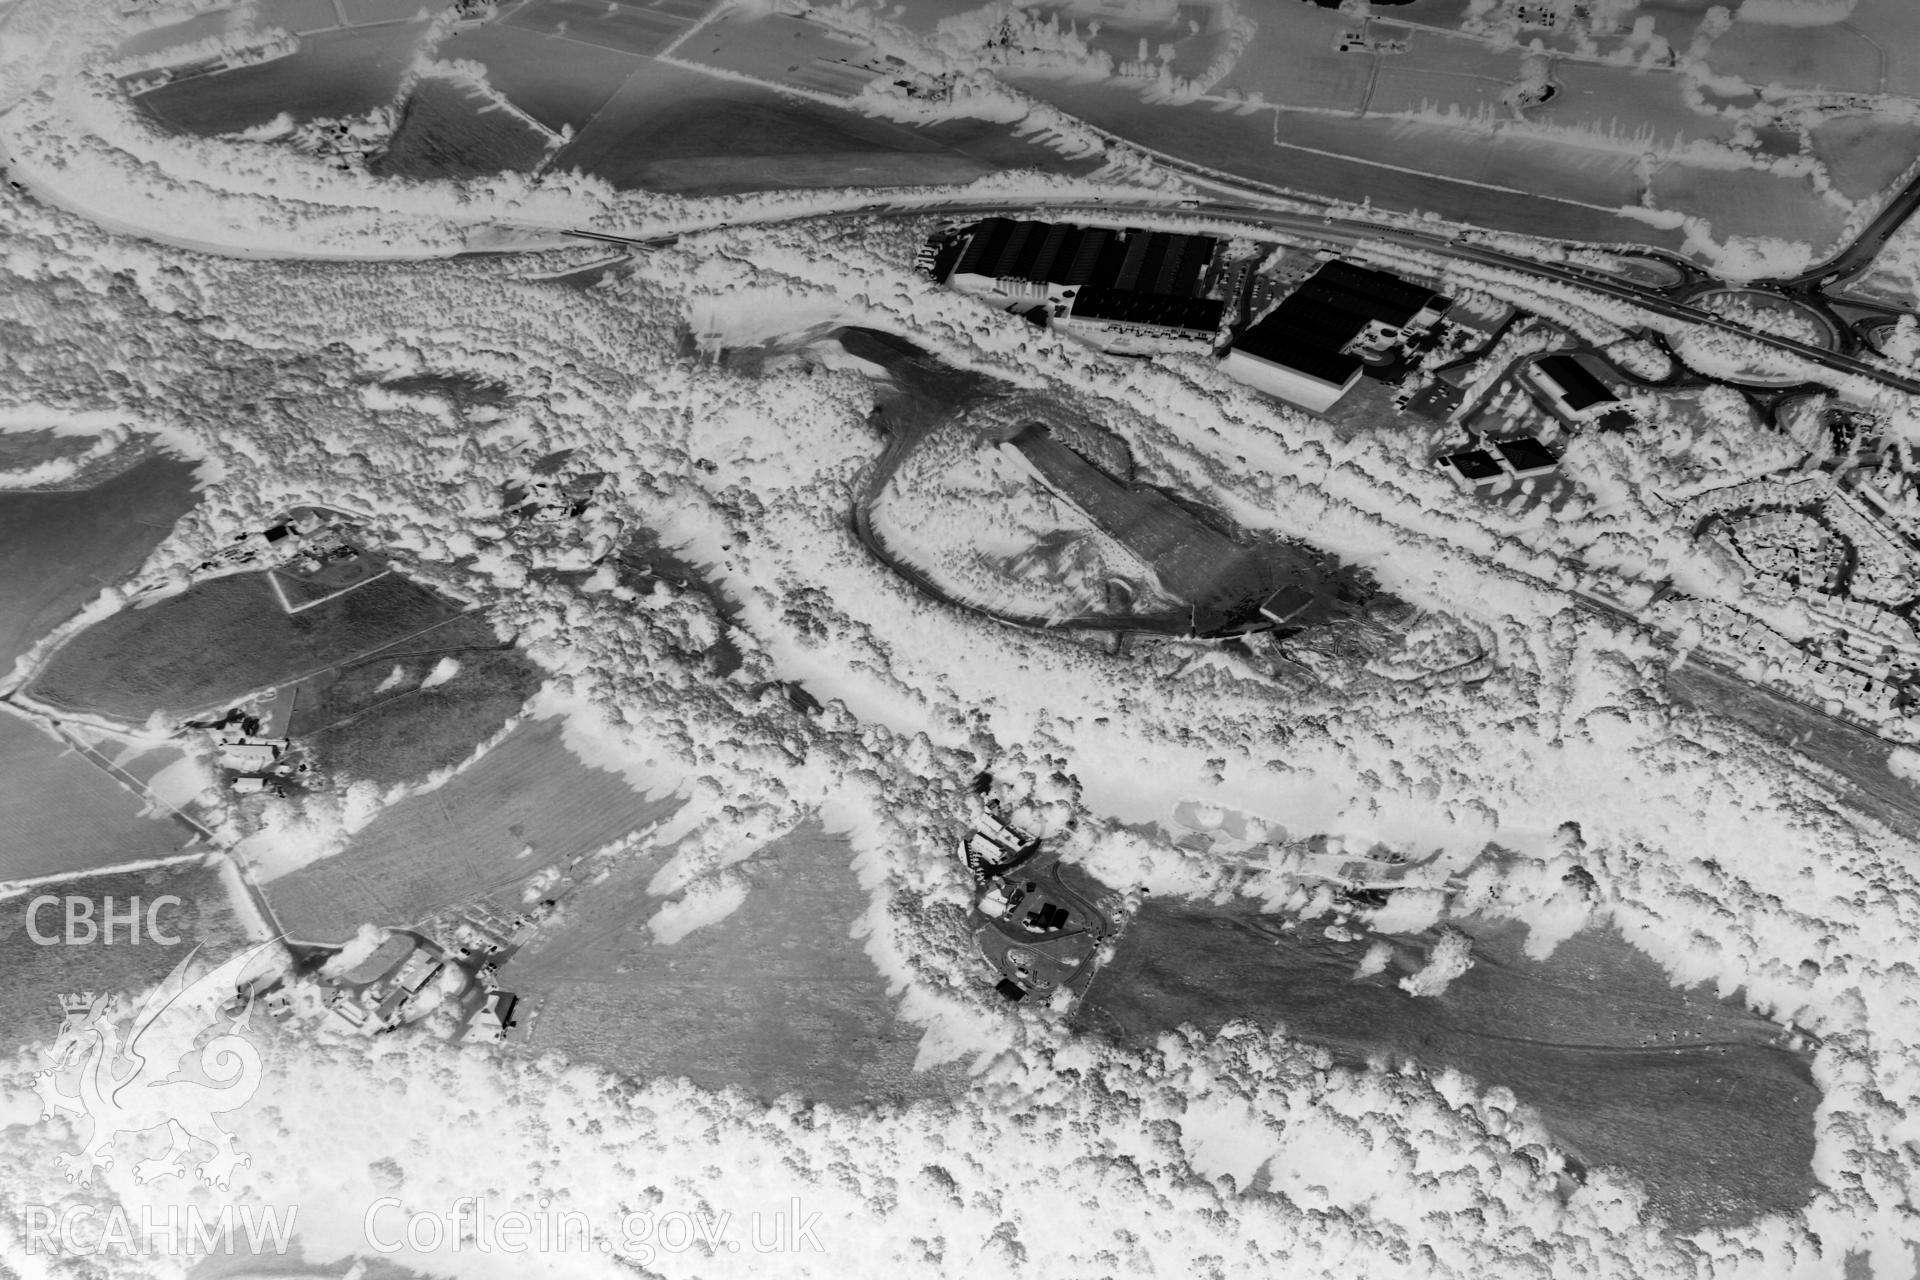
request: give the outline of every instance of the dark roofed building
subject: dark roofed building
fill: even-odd
[[[1297,303],[1289,297],[1235,339],[1222,366],[1232,376],[1290,402],[1321,413],[1332,406],[1359,378],[1364,362],[1342,350],[1358,331],[1359,325],[1349,327],[1339,313],[1329,311],[1308,300]]]
[[[1426,288],[1384,272],[1336,259],[1322,264],[1313,279],[1353,298],[1373,310],[1375,318],[1397,327],[1408,325],[1425,310],[1439,303],[1443,312],[1448,301]]]
[[[1591,409],[1616,403],[1617,398],[1587,366],[1573,355],[1562,353],[1547,356],[1535,361],[1530,370],[1534,383],[1550,400],[1552,408],[1568,416],[1580,415]]]
[[[1446,456],[1440,460],[1442,466],[1458,481],[1474,488],[1488,488],[1504,480],[1507,474],[1505,470],[1491,453],[1481,449],[1473,449]]]
[[[1310,307],[1289,308],[1284,302],[1236,339],[1227,359],[1231,373],[1235,356],[1258,361],[1306,379],[1311,385],[1300,392],[1307,400],[1282,390],[1274,393],[1314,409],[1313,400],[1324,397],[1327,408],[1357,380],[1363,365],[1359,358],[1341,353],[1341,349],[1353,334],[1329,328],[1322,313]]]
[[[1316,412],[1326,412],[1355,384],[1365,363],[1347,349],[1365,334],[1408,330],[1436,321],[1451,302],[1423,287],[1379,271],[1338,260],[1325,262],[1274,308],[1235,338],[1223,364],[1223,371],[1270,394]]]
[[[1120,352],[1164,349],[1169,342],[1211,347],[1221,325],[1225,305],[1220,300],[1108,289],[1084,288],[1077,291],[1063,326],[1104,349]]]
[[[1558,467],[1558,458],[1538,440],[1532,437],[1520,437],[1515,439],[1499,441],[1494,446],[1507,468],[1517,477],[1523,479],[1551,473]]]
[[[1088,287],[1187,297],[1198,296],[1219,243],[1212,237],[1159,232],[1127,231],[994,217],[975,225],[947,281],[955,287],[974,293],[1016,292],[1023,296],[1051,295],[1061,290]],[[1008,282],[1031,286],[1058,286],[1057,290],[1027,288],[1009,291]]]

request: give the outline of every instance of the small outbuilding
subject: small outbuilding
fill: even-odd
[[[1491,453],[1483,449],[1470,449],[1441,457],[1439,464],[1456,482],[1469,489],[1478,490],[1494,489],[1507,481],[1508,473]]]

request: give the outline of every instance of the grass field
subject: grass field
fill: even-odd
[[[716,18],[677,51],[678,58],[768,82],[788,84],[811,91],[849,97],[859,92],[876,74],[857,65],[877,58],[870,47],[800,18],[775,14],[762,16],[728,15]]]
[[[420,14],[422,7],[417,0],[336,0],[348,23],[356,25],[404,22],[411,21]]]
[[[0,431],[0,474],[24,471],[50,462],[74,458],[86,452],[95,442],[90,436],[61,434],[49,429]]]
[[[26,493],[0,491],[0,672],[10,668],[15,659],[109,585],[132,573],[196,501],[192,465],[169,456],[154,455],[89,491]]]
[[[679,37],[712,7],[703,0],[657,0],[653,3],[639,3],[634,0],[533,0],[508,12],[499,25],[562,38],[572,43],[595,46],[623,53],[649,56],[659,53]]]
[[[221,35],[232,27],[233,14],[223,8],[195,14],[177,21],[135,32],[117,48],[116,56],[131,57],[187,46],[212,36]],[[302,36],[342,26],[341,13],[332,0],[258,0],[255,29],[283,28]],[[416,3],[408,12],[397,17],[412,18],[419,10]],[[348,5],[348,22],[357,23]]]
[[[175,820],[142,817],[143,801],[119,786],[104,772],[19,715],[0,710],[0,880],[37,877],[174,854],[187,844],[193,833]]]
[[[1210,64],[1225,44],[1222,22],[1228,11],[1225,5],[1183,4],[1141,12],[1129,12],[1125,6],[1096,3],[1034,5],[1031,11],[1042,20],[1057,17],[1062,27],[1077,21],[1090,47],[1112,57],[1116,63],[1138,58],[1138,41],[1145,36],[1151,50],[1171,44],[1174,56],[1171,66],[1176,76],[1191,78]],[[1101,25],[1096,33],[1090,25],[1096,21]]]
[[[1909,98],[1920,93],[1920,10],[1903,0],[1863,0],[1849,17],[1846,25],[1873,43],[1884,60],[1885,79],[1880,91]]]
[[[1008,77],[1014,86],[1131,141],[1214,169],[1287,190],[1350,197],[1362,192],[1378,207],[1432,213],[1492,229],[1547,236],[1551,239],[1678,246],[1679,235],[1620,217],[1609,210],[1621,200],[1607,199],[1605,210],[1567,203],[1537,184],[1495,193],[1475,184],[1503,171],[1492,163],[1495,149],[1480,137],[1469,146],[1439,127],[1427,130],[1406,149],[1414,164],[1371,160],[1383,134],[1377,123],[1287,113],[1276,126],[1276,112],[1269,108],[1242,114],[1202,103],[1176,107],[1144,102],[1136,90],[1120,85],[1074,85],[1033,77]],[[1411,138],[1409,127],[1401,126],[1390,137]],[[1606,192],[1630,189],[1616,181],[1608,182]]]
[[[0,988],[0,1053],[10,1053],[27,1044],[51,1042],[61,1026],[60,995],[90,990],[99,993],[139,991],[165,976],[197,944],[204,948],[202,955],[215,960],[229,955],[246,941],[216,870],[188,863],[181,867],[80,879],[0,902],[0,967],[8,976]],[[129,898],[140,897],[143,917],[141,942],[131,946],[121,932],[113,945],[38,945],[26,931],[26,911],[36,893],[82,895],[94,899],[96,915],[103,909],[102,898],[112,896],[115,911],[125,912]],[[145,907],[162,894],[181,898],[181,906],[163,905],[156,918],[162,927],[182,938],[177,947],[151,943],[144,932]],[[61,908],[43,908],[36,924],[43,935],[62,930]]]
[[[1819,28],[1814,39],[1806,28],[1739,22],[1712,43],[1707,61],[1715,73],[1738,77],[1758,86],[1776,83],[1792,88],[1823,90],[1838,93],[1879,93],[1881,56],[1872,42],[1848,23]]]
[[[1825,164],[1834,186],[1849,199],[1866,200],[1888,190],[1912,165],[1920,149],[1920,127],[1901,125],[1863,114],[1833,118],[1812,130],[1810,136],[1815,156]]]
[[[1809,245],[1818,257],[1834,247],[1845,221],[1845,213],[1816,195],[1809,181],[1787,179],[1756,171],[1715,171],[1668,165],[1655,174],[1653,189],[1656,205],[1702,217],[1712,223],[1716,235],[1772,236]]]
[[[1397,939],[1399,955],[1386,973],[1358,981],[1351,976],[1370,941],[1332,942],[1309,924],[1289,935],[1251,908],[1201,906],[1155,900],[1123,935],[1116,959],[1098,974],[1079,1016],[1085,1026],[1140,1043],[1185,1022],[1211,1032],[1237,1016],[1284,1027],[1296,1038],[1325,1044],[1353,1064],[1374,1053],[1462,1070],[1486,1086],[1507,1085],[1583,1165],[1622,1167],[1647,1185],[1654,1209],[1680,1230],[1800,1209],[1812,1190],[1813,1114],[1819,1095],[1805,1060],[1771,1044],[1780,1029],[1736,1004],[1671,986],[1657,965],[1612,933],[1589,932],[1564,943],[1545,964],[1524,958],[1518,926],[1470,922],[1476,965],[1438,997],[1416,999],[1397,989],[1397,979],[1424,962],[1422,939]]]
[[[411,780],[459,762],[522,707],[542,683],[544,673],[515,648],[500,641],[483,618],[469,614],[423,636],[299,683],[280,695],[294,700],[289,732],[304,742],[325,774],[350,779],[368,778],[384,785]],[[454,678],[430,688],[420,689],[420,683],[444,656],[460,663]],[[381,691],[397,667],[403,673],[400,683]]]
[[[548,154],[548,137],[511,113],[499,109],[482,93],[442,77],[422,78],[409,96],[398,127],[385,153],[369,168],[377,175],[425,180],[476,177],[507,171],[532,171]]]
[[[1554,207],[1576,223],[1579,209],[1565,200],[1610,208],[1635,202],[1642,191],[1633,155],[1568,145],[1559,141],[1504,134],[1494,138],[1442,125],[1377,121],[1281,113],[1276,126],[1275,140],[1291,148],[1309,148],[1325,154],[1363,156],[1385,165],[1516,192],[1540,192],[1557,198]],[[1517,198],[1504,193],[1494,200],[1483,189],[1480,199],[1488,210]]]
[[[1358,111],[1365,102],[1374,59],[1368,54],[1335,52],[1335,41],[1341,33],[1357,29],[1358,25],[1351,16],[1312,5],[1287,3],[1264,7],[1259,16],[1259,29],[1232,72],[1215,87],[1215,92],[1261,93],[1268,101],[1340,111]]]
[[[770,89],[724,81],[693,70],[656,63],[632,77],[554,161],[555,169],[580,169],[626,188],[717,194],[775,187],[806,187],[861,184],[967,182],[993,171],[995,167],[920,130],[788,97]]]
[[[441,46],[442,58],[474,60],[486,67],[489,84],[550,129],[557,131],[569,125],[579,131],[637,69],[649,64],[644,58],[525,29],[495,23],[453,32]]]
[[[380,557],[363,552],[349,557],[328,560],[313,572],[303,572],[292,566],[285,566],[269,571],[278,597],[284,599],[287,608],[293,611],[302,611],[350,587],[370,581],[387,570],[386,562]]]
[[[665,947],[654,941],[645,921],[660,904],[641,889],[652,867],[637,867],[568,907],[568,923],[512,962],[507,983],[540,1007],[527,1049],[594,1061],[635,1077],[684,1076],[707,1088],[735,1087],[764,1099],[788,1093],[837,1105],[943,1093],[955,1086],[956,1071],[911,1072],[920,1033],[896,1019],[886,982],[848,931],[867,903],[850,868],[852,850],[844,840],[806,825],[743,863],[753,885],[744,903],[730,916]]]
[[[303,38],[300,52],[270,62],[185,80],[139,96],[134,102],[167,125],[191,134],[210,135],[231,132],[267,123],[284,112],[297,122],[361,114],[391,101],[426,27],[424,22],[415,21],[332,31]]]
[[[402,926],[475,896],[511,886],[544,868],[590,852],[672,813],[680,801],[641,797],[621,776],[583,764],[563,745],[561,720],[551,719],[523,725],[476,764],[435,791],[410,798],[380,814],[355,836],[345,852],[272,881],[265,890],[286,929],[302,941],[339,942],[351,936],[363,921]]]
[[[175,717],[226,706],[252,690],[286,682],[393,643],[411,634],[459,615],[458,607],[396,573],[292,615],[283,612],[263,572],[208,579],[149,607],[124,609],[74,636],[54,653],[27,689],[30,697],[53,706],[139,724],[156,711]]]

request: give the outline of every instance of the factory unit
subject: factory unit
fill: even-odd
[[[1317,413],[1327,412],[1354,386],[1368,363],[1383,361],[1398,344],[1433,327],[1451,306],[1451,300],[1433,291],[1383,272],[1341,260],[1327,261],[1279,303],[1234,339],[1221,366],[1229,375],[1267,393]]]
[[[1202,296],[1219,243],[1210,236],[1080,226],[996,217],[984,220],[963,233],[963,246],[945,282],[950,286],[1052,324],[1095,347],[1123,354],[1145,354],[1173,350],[1211,350],[1220,330],[1225,304]]]

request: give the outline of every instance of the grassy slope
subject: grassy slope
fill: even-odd
[[[35,877],[169,855],[182,849],[193,833],[172,820],[141,817],[142,802],[113,782],[108,775],[17,715],[0,713],[0,879]]]
[[[410,96],[388,150],[372,168],[377,176],[423,180],[480,177],[504,171],[532,171],[546,155],[546,138],[509,112],[480,109],[491,106],[483,96],[443,78],[422,78]]]
[[[1525,960],[1518,948],[1523,935],[1516,926],[1468,926],[1476,936],[1476,965],[1440,998],[1414,999],[1396,988],[1397,979],[1422,962],[1416,939],[1399,939],[1400,960],[1384,974],[1356,982],[1351,975],[1369,942],[1332,943],[1309,924],[1290,936],[1276,931],[1277,918],[1247,910],[1153,902],[1123,936],[1116,961],[1098,975],[1080,1016],[1089,1027],[1144,1041],[1187,1021],[1210,1032],[1236,1016],[1284,1026],[1295,1036],[1334,1047],[1352,1062],[1377,1053],[1463,1070],[1486,1086],[1505,1085],[1540,1115],[1559,1141],[1588,1165],[1619,1165],[1645,1182],[1656,1210],[1681,1229],[1798,1209],[1812,1192],[1813,1112],[1820,1096],[1803,1060],[1767,1044],[1778,1028],[1741,1008],[1699,991],[1676,991],[1653,962],[1614,935],[1586,934],[1567,943],[1544,965]]]
[[[642,798],[620,776],[582,764],[561,741],[559,719],[528,723],[474,765],[437,790],[401,801],[359,832],[346,851],[268,884],[266,892],[291,935],[305,941],[344,941],[367,919],[388,925],[408,924],[449,906],[516,883],[543,868],[592,851],[671,813],[679,801]]]
[[[500,642],[482,617],[470,616],[300,684],[291,733],[305,740],[325,773],[389,784],[413,779],[459,762],[522,707],[544,679],[543,671],[517,650]],[[454,678],[426,690],[419,684],[444,656],[460,663]],[[383,692],[377,691],[397,666],[403,671],[402,683]]]
[[[115,910],[124,912],[131,897],[141,898],[142,932],[140,944],[130,946],[119,931],[114,945],[37,945],[25,930],[25,907],[30,898],[9,900],[0,914],[0,967],[9,977],[0,987],[0,1054],[10,1053],[23,1044],[50,1041],[62,1023],[58,997],[71,991],[120,992],[139,990],[163,977],[198,944],[207,958],[218,959],[229,955],[246,941],[215,869],[191,866],[79,880],[43,892],[72,893],[93,898],[97,914],[104,896],[112,896]],[[144,917],[147,904],[167,893],[182,899],[181,905],[162,907],[157,917],[162,928],[181,937],[179,946],[160,945],[147,940]],[[61,930],[60,908],[45,908],[37,921],[43,935]]]
[[[539,1008],[528,1047],[533,1052],[561,1052],[637,1076],[685,1076],[708,1088],[736,1087],[767,1099],[788,1092],[839,1105],[944,1091],[952,1085],[946,1073],[912,1074],[920,1032],[896,1020],[886,982],[848,930],[867,904],[850,869],[852,851],[844,840],[807,825],[776,842],[745,864],[753,889],[735,913],[666,947],[655,942],[645,922],[661,903],[642,891],[651,865],[624,868],[619,879],[591,890],[568,909],[568,924],[537,950],[516,958],[503,975],[506,983]]]
[[[157,454],[90,490],[76,492],[0,493],[0,670],[80,608],[106,584],[118,581],[136,568],[195,502],[192,464]]]

